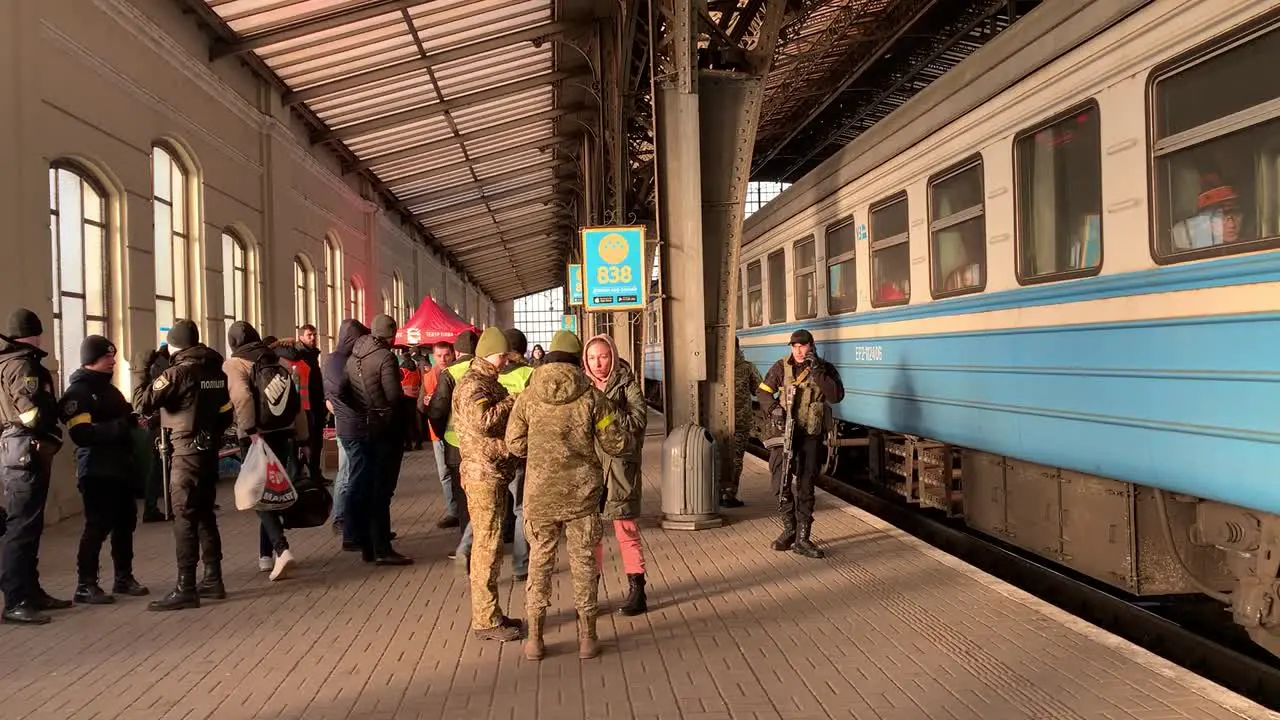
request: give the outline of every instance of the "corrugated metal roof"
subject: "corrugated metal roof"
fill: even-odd
[[[576,234],[572,220],[577,162],[562,146],[574,137],[556,126],[577,109],[561,91],[562,83],[584,71],[577,67],[562,67],[552,39],[574,28],[556,17],[556,0],[202,0],[236,36],[214,48],[214,57],[251,52],[287,86],[286,103],[303,105],[325,126],[313,140],[339,145],[355,156],[350,171],[367,171],[457,260],[493,300],[506,300],[561,284],[567,245]]]

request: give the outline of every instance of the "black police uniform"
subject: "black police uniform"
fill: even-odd
[[[0,442],[0,477],[3,481],[6,503],[6,530],[0,542],[0,588],[4,595],[4,622],[43,624],[50,620],[40,611],[70,607],[71,602],[52,599],[39,585],[38,562],[39,546],[45,522],[44,515],[49,489],[52,459],[61,446],[62,433],[58,426],[58,410],[51,373],[40,363],[46,352],[25,343],[6,341],[0,352]],[[39,336],[39,330],[23,337]]]
[[[214,509],[218,476],[218,454],[222,436],[232,423],[232,410],[221,354],[196,341],[191,347],[173,352],[170,366],[149,384],[139,386],[134,397],[135,408],[142,416],[160,411],[162,432],[168,432],[171,451],[169,486],[173,510],[178,574],[177,587],[165,598],[150,604],[152,610],[171,610],[199,607],[199,598],[223,599],[226,595],[221,576],[221,542]],[[196,567],[203,555],[205,574],[199,586],[195,584]],[[191,324],[189,331],[194,337],[196,328]]]
[[[792,548],[797,554],[819,559],[824,554],[810,541],[814,504],[814,485],[824,453],[824,438],[821,433],[807,432],[797,421],[794,425],[793,453],[794,488],[786,485],[787,469],[782,446],[771,449],[769,461],[773,493],[780,496],[780,511],[783,523],[783,531],[773,544],[775,550],[784,551]],[[774,439],[782,434],[785,416],[781,398],[787,379],[789,365],[793,384],[810,384],[817,389],[816,403],[835,404],[844,399],[844,387],[835,366],[812,353],[806,362],[797,365],[791,356],[781,359],[771,367],[757,391],[757,399],[771,421],[766,426],[766,435]],[[813,340],[808,331],[800,330],[792,335],[791,344],[812,344]]]
[[[163,467],[169,462],[169,456],[161,457],[159,448],[160,432],[159,412],[147,418],[147,426],[151,436],[151,443],[154,450],[152,455],[151,470],[143,485],[143,516],[141,520],[145,523],[162,522],[172,517],[172,502],[169,498],[163,511],[160,507],[160,501],[165,500],[163,484]],[[144,360],[143,366],[145,370],[143,384],[149,384],[169,367],[171,359],[167,345],[162,345],[159,349],[151,351]]]
[[[74,600],[79,603],[104,604],[114,600],[99,587],[100,554],[106,539],[110,537],[115,580],[112,592],[138,596],[148,593],[133,577],[133,543],[137,520],[137,508],[134,496],[136,465],[132,435],[138,424],[132,406],[114,385],[110,374],[82,368],[72,374],[70,384],[61,401],[61,417],[76,448],[78,487],[84,503],[84,530],[80,541],[77,561],[78,581]]]

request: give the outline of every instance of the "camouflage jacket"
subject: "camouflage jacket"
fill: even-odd
[[[624,455],[630,448],[633,438],[616,419],[612,405],[602,393],[594,388],[581,369],[573,365],[558,362],[543,365],[533,374],[529,387],[517,397],[506,432],[506,444],[513,455],[528,458],[524,491],[524,515],[526,519],[564,521],[580,518],[597,512],[604,487],[604,476],[596,445],[612,456]]]
[[[505,484],[512,468],[504,436],[514,399],[499,381],[496,367],[482,358],[475,358],[452,392],[452,415],[459,438],[460,464],[460,475],[464,485],[485,482]]]
[[[759,386],[763,381],[756,367],[747,360],[740,349],[736,352],[735,371],[735,424],[736,432],[740,434],[750,431],[755,423],[755,412],[752,406],[752,402]]]

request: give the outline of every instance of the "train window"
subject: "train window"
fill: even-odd
[[[754,327],[763,325],[763,300],[761,263],[757,260],[747,265],[747,286],[748,320],[749,326]]]
[[[904,304],[909,301],[910,291],[909,215],[907,197],[904,193],[871,209],[870,216],[872,307],[878,307]]]
[[[1018,278],[1024,284],[1052,281],[1095,274],[1100,270],[1102,257],[1102,207],[1100,118],[1097,106],[1091,102],[1021,134],[1015,140]]]
[[[826,264],[828,275],[827,291],[828,297],[828,313],[832,315],[853,312],[856,308],[855,251],[856,230],[854,220],[850,218],[839,224],[828,227],[826,234]]]
[[[817,313],[816,288],[816,265],[815,242],[812,237],[795,244],[793,251],[793,261],[795,268],[794,308],[796,320],[816,317]]]
[[[786,274],[785,255],[783,250],[779,250],[767,256],[767,264],[769,291],[769,324],[786,322],[786,304],[785,300]]]
[[[977,157],[954,169],[946,171],[932,180],[929,187],[930,219],[931,288],[933,297],[937,298],[982,291],[985,280],[986,252],[983,171],[981,159]]]
[[[1273,25],[1265,30],[1247,28],[1173,62],[1168,70],[1157,69],[1152,86],[1153,129],[1153,205],[1156,260],[1173,263],[1196,258],[1253,251],[1280,246],[1280,75],[1259,71],[1280,56],[1280,33]]]

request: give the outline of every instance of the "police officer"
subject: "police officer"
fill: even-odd
[[[40,363],[47,354],[40,347],[43,330],[40,318],[27,308],[19,308],[10,315],[0,354],[0,464],[6,500],[6,530],[0,542],[0,588],[4,596],[3,622],[22,624],[46,624],[51,620],[43,611],[70,608],[72,602],[53,598],[41,588],[38,578],[38,555],[49,488],[52,459],[61,446],[62,436],[58,423],[58,411],[51,374]]]
[[[223,434],[231,425],[233,418],[222,355],[200,342],[198,328],[191,320],[181,319],[174,323],[166,338],[172,353],[170,366],[154,379],[144,376],[135,391],[134,406],[144,416],[160,411],[162,433],[167,433],[171,454],[169,484],[173,509],[178,576],[176,587],[164,598],[150,603],[149,610],[164,611],[199,608],[201,598],[224,599],[226,595],[221,573],[221,543],[214,510],[218,472],[218,453]],[[196,586],[196,567],[203,554],[205,575],[202,581]]]
[[[836,367],[817,356],[812,335],[808,330],[799,329],[790,336],[790,354],[773,365],[758,388],[757,398],[771,420],[766,429],[766,446],[771,448],[769,465],[774,493],[779,496],[784,532],[772,543],[776,551],[791,550],[810,559],[825,556],[810,540],[814,503],[814,481],[820,468],[825,434],[831,420],[830,406],[840,402],[844,396],[844,388]],[[783,438],[788,412],[794,420],[792,438]],[[784,444],[788,439],[792,444],[790,467],[786,461]]]
[[[84,530],[80,541],[77,562],[78,579],[74,601],[83,604],[109,604],[116,600],[99,586],[100,554],[104,543],[110,536],[114,573],[113,593],[135,596],[148,595],[148,589],[140,584],[133,576],[133,541],[138,518],[133,489],[136,469],[132,436],[139,423],[130,403],[112,383],[116,360],[116,347],[104,336],[90,334],[82,343],[80,349],[81,367],[71,375],[70,383],[61,401],[61,416],[76,447],[77,482],[84,504]]]

